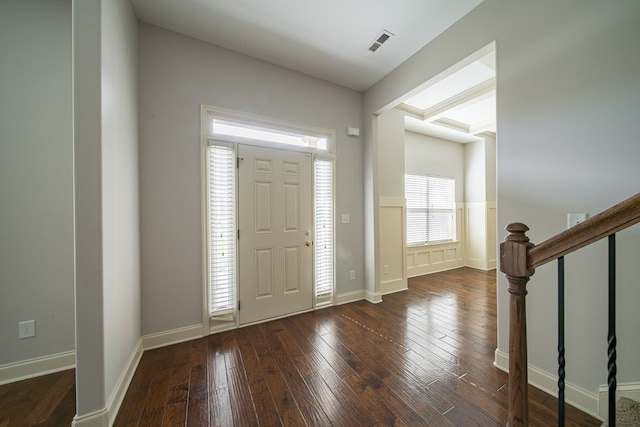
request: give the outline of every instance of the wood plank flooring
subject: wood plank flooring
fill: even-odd
[[[115,426],[405,426],[502,426],[506,424],[507,376],[492,365],[496,345],[496,312],[495,273],[464,268],[410,279],[409,291],[384,296],[382,304],[358,302],[299,315],[146,352],[143,356],[115,422]],[[531,426],[556,426],[556,399],[531,387]],[[568,406],[567,426],[600,426],[599,421]]]
[[[492,366],[496,341],[496,312],[495,273],[464,268],[410,279],[408,291],[384,296],[384,301],[377,305],[360,302],[333,307],[145,352],[119,411],[114,426],[364,426],[502,426],[506,425],[507,375]],[[0,426],[69,426],[75,412],[74,371],[66,371],[0,387]],[[556,399],[530,386],[530,420],[532,426],[556,426]],[[567,426],[600,426],[600,421],[568,406]]]
[[[47,427],[70,426],[76,412],[75,399],[75,369],[60,372],[21,381],[0,386],[0,427],[38,426]]]

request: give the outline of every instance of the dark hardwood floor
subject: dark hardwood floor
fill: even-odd
[[[506,425],[507,375],[492,366],[496,344],[496,314],[495,273],[464,268],[410,280],[409,291],[384,296],[384,301],[376,305],[363,301],[303,314],[146,352],[143,357],[117,417],[115,426],[348,426],[502,426]],[[555,426],[556,399],[531,387],[531,426]],[[567,426],[599,426],[600,422],[569,406]]]
[[[506,424],[507,376],[492,365],[496,345],[496,312],[495,273],[465,268],[411,279],[408,291],[384,296],[384,301],[377,305],[359,302],[333,307],[145,352],[122,404],[114,426],[366,426],[502,426]],[[10,385],[0,387],[0,427],[27,425],[68,426],[74,414],[72,371],[47,377],[46,383],[21,387]],[[555,426],[556,399],[530,386],[530,420],[532,426]],[[567,426],[600,426],[599,421],[569,406]]]
[[[37,426],[47,427],[70,426],[76,412],[75,399],[75,369],[60,372],[21,381],[0,386],[0,427]]]

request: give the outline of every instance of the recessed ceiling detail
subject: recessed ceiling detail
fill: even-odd
[[[467,142],[479,138],[475,135],[486,132],[496,133],[496,116],[495,109],[496,101],[495,52],[492,52],[407,99],[396,108],[405,112],[406,117],[405,122],[408,130],[419,132],[442,138],[446,135],[456,136],[452,132],[460,134],[458,138],[448,137],[443,138],[463,142]]]
[[[386,30],[383,30],[383,31],[373,43],[369,46],[368,50],[372,52],[376,52],[378,48],[380,48],[388,39],[394,35],[394,34]]]

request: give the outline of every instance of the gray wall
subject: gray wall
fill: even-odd
[[[498,229],[502,230],[509,222],[522,221],[529,225],[532,242],[539,242],[563,230],[568,212],[596,213],[638,192],[640,145],[636,142],[640,127],[637,115],[640,102],[640,52],[637,47],[640,40],[640,3],[633,0],[610,2],[583,0],[517,2],[485,1],[364,94],[365,130],[373,131],[372,115],[398,102],[407,93],[495,41],[497,46],[498,190]],[[604,252],[600,246],[570,256],[569,264],[568,347],[568,380],[592,393],[606,381],[606,314],[603,276]],[[619,298],[621,313],[619,317],[619,382],[631,382],[640,380],[640,344],[633,334],[637,330],[638,312],[630,306],[640,299],[640,288],[632,277],[639,274],[631,258],[637,257],[640,233],[637,226],[620,237]],[[555,266],[539,268],[529,286],[529,314],[530,364],[552,374],[556,371],[555,338],[555,317],[552,313],[555,302]],[[500,274],[498,290],[498,350],[508,354],[508,311],[506,283]],[[365,182],[367,194],[375,194],[375,178]],[[375,230],[368,226],[367,242],[376,243]],[[369,135],[364,142],[375,151],[375,138]],[[366,177],[375,176],[375,167],[367,165]]]
[[[103,264],[104,274],[103,281],[105,383],[106,397],[110,396],[127,362],[141,335],[140,267],[138,169],[137,36],[137,21],[128,0],[109,0],[103,2],[102,31],[102,172]]]
[[[378,140],[378,185],[379,197],[393,197],[404,198],[405,143],[404,113],[399,110],[393,109],[382,114],[377,118]]]
[[[73,241],[72,207],[73,193],[72,170],[71,25],[71,2],[67,0],[2,1],[0,17],[0,135],[0,365],[74,350]],[[36,337],[18,341],[18,321],[36,320]]]
[[[405,134],[405,169],[396,173],[412,173],[455,178],[456,185],[456,202],[465,202],[465,184],[467,180],[464,167],[465,165],[464,152],[466,145],[429,136],[407,131]]]
[[[487,184],[486,189],[486,201],[492,202],[496,202],[496,198],[497,190],[496,186],[497,180],[497,163],[496,140],[494,136],[483,135],[484,143],[486,180]]]
[[[100,0],[89,0],[81,2],[73,2],[73,25],[74,143],[74,197],[75,265],[76,333],[76,409],[79,416],[100,410],[105,407],[104,369],[102,235],[102,204],[101,117],[101,10]]]
[[[76,278],[76,377],[77,413],[82,422],[91,422],[84,418],[104,409],[110,401],[116,385],[140,339],[140,309],[137,132],[137,90],[136,47],[137,23],[128,0],[86,0],[73,3],[74,55],[74,147]]]
[[[465,202],[485,202],[487,199],[487,174],[485,158],[486,158],[485,147],[485,143],[483,139],[465,144],[463,147],[464,168],[465,180],[464,184],[465,192]]]
[[[337,157],[336,214],[349,213],[352,219],[351,224],[337,224],[337,270],[338,294],[363,288],[363,207],[362,190],[363,163],[361,138],[346,137],[346,126],[361,128],[361,94],[146,24],[139,24],[140,165],[142,304],[142,331],[144,335],[202,323],[203,298],[202,255],[200,124],[200,104],[206,104],[316,127],[334,129],[337,137]],[[356,281],[348,281],[350,269],[356,270]]]

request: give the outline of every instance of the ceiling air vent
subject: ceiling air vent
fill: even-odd
[[[395,35],[387,30],[383,30],[383,31],[377,38],[369,47],[368,50],[372,52],[374,52],[392,36]]]

